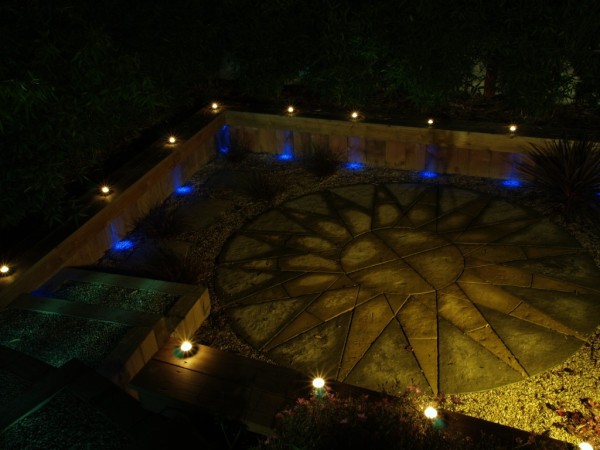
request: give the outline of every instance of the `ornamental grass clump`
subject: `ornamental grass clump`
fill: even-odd
[[[243,190],[247,195],[256,200],[272,203],[278,195],[285,189],[284,184],[279,174],[271,171],[248,171],[241,176],[240,185]]]
[[[531,148],[525,161],[518,165],[518,169],[532,184],[548,196],[548,200],[552,203],[557,203],[556,211],[568,220],[581,216],[587,216],[593,219],[600,219],[600,145],[596,142],[586,139],[574,140],[563,139],[550,141],[543,145],[530,144]]]
[[[307,170],[320,178],[324,178],[333,174],[339,167],[341,160],[340,154],[332,150],[329,146],[323,145],[313,145],[311,151],[304,157],[303,162],[304,165]]]

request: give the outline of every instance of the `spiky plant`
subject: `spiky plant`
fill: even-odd
[[[341,157],[339,153],[332,150],[329,146],[323,145],[313,145],[310,153],[303,158],[303,163],[307,170],[319,177],[322,178],[332,175],[337,169],[341,161]]]
[[[175,209],[171,206],[166,204],[157,204],[150,209],[145,215],[136,220],[134,224],[136,231],[142,234],[144,238],[159,239],[166,239],[174,236],[182,232],[182,222],[179,211]]]
[[[248,139],[242,135],[232,135],[231,138],[230,144],[224,156],[227,161],[231,163],[237,163],[243,161],[248,155],[251,151],[251,147],[250,143]]]
[[[600,209],[600,198],[598,194],[600,190],[600,144],[589,139],[570,140],[566,139],[548,141],[543,145],[530,144],[530,148],[525,161],[518,165],[518,170],[536,187],[547,194],[550,199],[559,203],[559,209],[565,219],[572,219],[578,216],[599,217]]]
[[[284,190],[284,184],[278,175],[271,171],[248,171],[243,174],[240,180],[240,185],[246,194],[254,199],[269,202],[273,202],[279,193]]]

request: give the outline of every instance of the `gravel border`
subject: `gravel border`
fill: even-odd
[[[165,314],[168,310],[177,300],[180,296],[152,290],[130,288],[119,286],[113,286],[100,283],[68,280],[61,284],[59,288],[50,294],[52,297],[81,303],[102,305],[111,308],[144,312],[155,314]]]
[[[55,367],[59,367],[73,358],[77,358],[85,364],[92,367],[98,367],[106,356],[115,348],[117,344],[131,328],[124,325],[65,316],[55,314],[13,309],[9,309],[0,312],[0,345],[19,351]]]

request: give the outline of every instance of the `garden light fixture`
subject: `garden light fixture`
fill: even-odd
[[[434,119],[430,118],[427,121],[428,126],[431,127],[434,125]]]
[[[295,108],[291,105],[287,107],[287,113],[289,114],[293,114],[295,112]]]
[[[324,388],[325,384],[325,380],[324,379],[320,377],[317,377],[313,379],[312,384],[315,389],[320,389]]]
[[[189,352],[193,348],[193,344],[188,340],[184,340],[181,344],[180,346],[180,350],[185,353]]]
[[[175,144],[177,142],[177,138],[174,136],[172,135],[168,137],[168,140],[169,144]]]
[[[4,264],[0,266],[0,276],[7,276],[10,274],[11,270],[10,266]]]
[[[352,111],[350,115],[351,119],[356,120],[358,119],[360,115],[358,111]]]
[[[108,196],[111,192],[110,186],[106,185],[102,185],[100,188],[100,193],[104,196]]]
[[[211,105],[211,109],[214,111],[217,111],[219,108],[219,104],[217,102],[213,102]]]
[[[428,406],[424,411],[425,416],[430,419],[435,419],[437,416],[438,415],[437,411],[434,407]]]
[[[516,133],[517,129],[518,129],[517,125],[513,124],[512,124],[507,128],[509,128],[509,132],[512,134]]]

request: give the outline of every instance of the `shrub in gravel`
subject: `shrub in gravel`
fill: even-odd
[[[227,150],[223,155],[227,161],[233,163],[237,163],[243,161],[251,152],[251,147],[250,143],[246,137],[238,135],[232,135],[231,137],[230,144]]]
[[[549,141],[544,145],[532,144],[525,161],[518,165],[518,169],[533,185],[546,194],[551,202],[559,202],[559,212],[567,219],[572,219],[576,216],[590,215],[594,218],[600,218],[600,198],[598,194],[600,190],[600,145],[596,142],[586,139],[573,140],[565,139]]]
[[[138,233],[142,234],[144,238],[153,239],[166,239],[178,235],[183,231],[182,228],[183,220],[181,219],[179,211],[167,203],[162,203],[152,207],[145,216],[140,217],[134,224],[134,228]]]
[[[258,171],[248,171],[241,176],[240,185],[244,192],[253,199],[265,201],[271,203],[284,189],[284,184],[279,175],[272,171],[256,170]]]
[[[153,250],[149,254],[144,261],[143,266],[137,268],[134,272],[140,276],[167,281],[192,284],[197,283],[199,275],[202,271],[200,263],[190,252],[182,253],[173,248],[166,243],[158,243]]]
[[[337,152],[333,151],[329,146],[323,145],[313,145],[310,152],[303,159],[303,163],[306,169],[318,177],[324,178],[333,174],[339,166],[341,161],[341,155]]]

